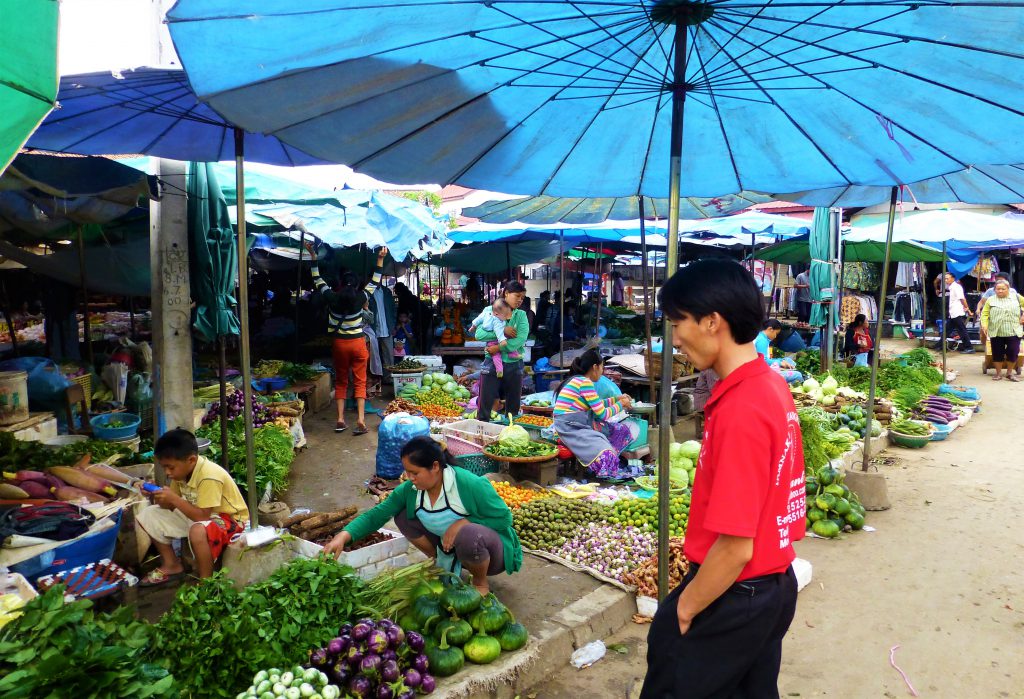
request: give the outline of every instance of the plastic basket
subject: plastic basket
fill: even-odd
[[[478,454],[482,454],[483,450],[483,446],[475,443],[455,436],[442,434],[440,436],[444,441],[447,446],[447,451],[454,457]]]
[[[498,462],[481,453],[475,454],[467,454],[454,457],[454,465],[464,469],[476,475],[481,476],[499,471],[499,466]]]
[[[442,426],[442,433],[447,438],[456,438],[477,445],[482,448],[497,441],[504,426],[471,419],[467,419]]]
[[[124,412],[118,413],[107,413],[95,416],[90,421],[95,437],[102,440],[113,441],[131,438],[137,434],[141,420],[140,416]],[[128,424],[117,427],[109,427],[107,423],[116,418],[125,420]]]

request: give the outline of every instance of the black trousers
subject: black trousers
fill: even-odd
[[[492,361],[485,360],[481,370],[481,386],[478,398],[478,419],[489,423],[494,401],[500,397],[505,400],[505,412],[516,416],[520,411],[520,405],[522,393],[523,371],[523,360],[508,360],[504,364],[503,378],[497,377]]]
[[[973,346],[968,331],[965,320],[966,316],[961,316],[957,318],[947,318],[945,337],[946,341],[955,334],[960,337],[961,343],[960,350],[971,349]]]
[[[640,699],[775,699],[779,697],[777,683],[781,660],[782,641],[795,615],[797,592],[796,576],[791,566],[786,572],[735,584],[693,620],[691,627],[684,636],[679,634],[676,610],[678,598],[693,576],[692,572],[661,602],[648,635],[648,669]]]
[[[799,322],[808,322],[810,318],[812,309],[812,303],[808,301],[797,301],[797,313]]]

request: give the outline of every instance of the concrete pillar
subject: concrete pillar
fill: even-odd
[[[154,364],[154,431],[156,435],[177,427],[193,429],[191,305],[186,190],[187,163],[166,159],[154,159],[154,174],[160,178],[161,200],[150,203],[150,256],[152,287],[153,358]]]

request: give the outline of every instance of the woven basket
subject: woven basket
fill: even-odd
[[[660,353],[655,353],[652,359],[650,352],[644,350],[645,368],[648,374],[657,378],[661,376],[662,368],[662,357]],[[685,354],[673,354],[672,380],[677,379],[685,373],[690,373],[692,368]]]
[[[68,379],[70,382],[80,385],[83,389],[87,409],[91,409],[92,397],[92,379],[91,374],[85,374]]]

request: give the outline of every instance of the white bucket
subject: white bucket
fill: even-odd
[[[29,418],[29,408],[27,386],[27,372],[0,372],[0,425],[10,425],[25,421]]]

